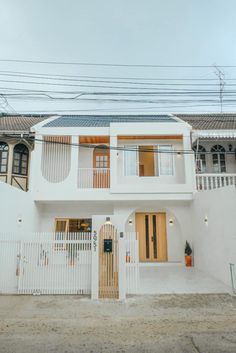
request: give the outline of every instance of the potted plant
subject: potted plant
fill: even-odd
[[[185,261],[186,267],[191,267],[192,265],[192,249],[189,243],[187,242],[189,241],[186,241],[185,248]]]

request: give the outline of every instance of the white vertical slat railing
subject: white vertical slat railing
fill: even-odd
[[[108,168],[79,168],[78,171],[78,188],[85,189],[105,189],[110,188],[110,169]]]
[[[197,190],[200,191],[204,191],[211,190],[228,186],[232,185],[236,185],[236,174],[225,174],[221,173],[223,174],[199,174],[196,176]]]
[[[126,250],[126,293],[129,294],[138,294],[139,286],[139,250],[137,237],[137,233],[135,232],[128,232],[125,234]]]
[[[0,292],[5,293],[32,294],[91,294],[91,233],[34,233],[26,240],[17,241],[15,240],[8,240],[0,238],[0,254],[6,254],[0,257]]]

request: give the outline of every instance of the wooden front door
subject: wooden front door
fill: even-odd
[[[166,213],[136,213],[136,232],[138,233],[139,245],[139,258],[140,262],[163,262],[167,261],[167,247],[166,224]]]
[[[93,175],[93,187],[96,188],[109,188],[110,184],[110,175],[109,171],[110,165],[110,156],[109,149],[96,147],[94,150],[93,157],[93,166],[94,170]]]

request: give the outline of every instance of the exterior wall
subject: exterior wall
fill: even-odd
[[[229,150],[229,144],[233,145],[232,146],[232,151],[235,151],[236,145],[236,144],[235,140],[203,140],[199,139],[199,145],[205,147],[206,151],[210,151],[213,146],[218,144],[225,148],[225,151],[228,152]],[[236,173],[236,160],[235,153],[231,154],[226,154],[226,173]],[[213,173],[213,169],[212,156],[211,154],[206,154],[206,173]]]
[[[12,188],[11,186],[4,183],[0,182],[0,193],[1,197],[0,208],[0,233],[17,233],[20,237],[23,233],[25,237],[28,232],[38,231],[40,222],[39,212],[32,199],[31,195],[15,188]]]
[[[185,241],[188,240],[191,244],[193,241],[192,236],[190,216],[190,203],[180,202],[139,202],[138,204],[130,203],[125,205],[117,203],[115,204],[107,202],[93,204],[84,202],[78,203],[54,203],[40,204],[40,224],[39,231],[46,232],[53,232],[54,230],[55,218],[92,218],[92,230],[98,232],[100,228],[105,222],[108,215],[111,219],[112,223],[119,231],[128,232],[135,232],[135,212],[166,212],[167,220],[167,233],[168,255],[168,262],[184,262],[184,251]],[[168,222],[173,219],[173,226]],[[129,220],[132,220],[132,225],[129,224]]]
[[[197,193],[194,201],[191,207],[192,223],[192,230],[194,234],[194,262],[196,267],[201,270],[220,280],[226,284],[231,285],[229,266],[229,263],[234,263],[236,266],[236,237],[235,233],[236,225],[236,190],[234,186],[231,186],[211,191],[207,191],[203,193]],[[207,218],[208,222],[203,221]]]

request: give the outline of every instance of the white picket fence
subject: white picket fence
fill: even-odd
[[[34,240],[12,240],[4,239],[0,240],[0,292],[5,293],[32,294],[90,294],[91,290],[91,233],[39,233],[30,238]]]
[[[135,232],[130,232],[125,234],[126,248],[126,293],[129,294],[138,294],[139,288],[139,250],[137,237],[137,233]]]
[[[0,234],[0,293],[5,294],[83,294],[89,295],[91,291],[92,254],[91,247],[91,233],[58,233],[5,234]],[[139,269],[138,242],[136,233],[125,233],[125,252],[126,294],[138,294],[139,286]]]

